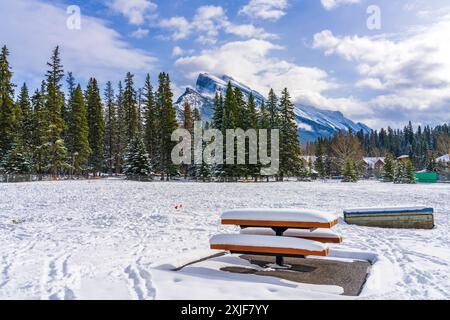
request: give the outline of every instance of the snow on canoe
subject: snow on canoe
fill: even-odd
[[[429,207],[394,207],[392,208],[366,208],[350,209],[344,210],[344,218],[347,224],[351,224],[369,227],[389,228],[412,229],[433,229],[435,225],[434,218],[434,209]]]
[[[435,212],[433,208],[420,206],[416,206],[414,207],[403,207],[381,208],[366,208],[346,209],[344,210],[344,214],[386,214],[407,213],[423,213],[427,214]]]

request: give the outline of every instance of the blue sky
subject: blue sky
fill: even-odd
[[[33,90],[38,86],[45,72],[46,63],[53,47],[60,44],[65,70],[73,72],[79,82],[85,84],[89,77],[94,76],[103,84],[108,80],[116,82],[123,78],[127,71],[135,72],[137,85],[141,85],[147,71],[155,80],[159,71],[166,71],[171,74],[176,95],[181,94],[187,86],[193,86],[198,72],[208,72],[219,75],[227,74],[265,94],[271,86],[278,91],[287,86],[296,102],[339,111],[356,121],[361,121],[374,128],[385,126],[403,126],[410,118],[416,124],[435,124],[450,121],[450,8],[448,1],[400,0],[243,0],[224,1],[190,0],[161,1],[157,0],[0,0],[0,44],[6,44],[10,50],[15,82],[19,84],[26,81]],[[81,29],[71,30],[65,25],[71,16],[66,11],[73,4],[81,9]],[[380,11],[380,29],[368,29],[367,20],[372,16],[366,12],[372,4]]]

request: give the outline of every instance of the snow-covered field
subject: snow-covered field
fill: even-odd
[[[164,270],[152,268],[164,261],[179,260],[189,256],[196,250],[208,250],[208,241],[212,235],[226,231],[235,231],[234,227],[225,228],[219,225],[220,210],[244,207],[300,207],[323,210],[341,214],[344,208],[375,206],[422,205],[434,207],[437,228],[433,230],[388,230],[350,226],[342,223],[335,228],[346,238],[341,250],[358,250],[379,255],[361,298],[376,299],[450,299],[450,185],[398,185],[369,182],[350,184],[316,182],[312,183],[291,182],[263,184],[237,184],[169,183],[141,183],[110,179],[97,181],[50,182],[14,184],[0,184],[0,299],[103,299],[204,298],[208,299],[239,298],[321,298],[338,291],[332,287],[325,296],[312,287],[271,280],[262,280],[268,291],[254,290],[258,277],[246,282],[230,274],[230,279],[217,279],[214,274],[184,274],[170,278]],[[167,286],[169,279],[174,287]],[[277,285],[281,290],[272,290]]]

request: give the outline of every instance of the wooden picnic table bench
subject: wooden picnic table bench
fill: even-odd
[[[284,232],[282,236],[303,239],[311,240],[323,243],[332,243],[339,244],[343,242],[343,238],[338,234],[331,229],[320,228],[315,230],[307,229],[289,229]],[[240,231],[241,234],[258,235],[268,235],[275,236],[276,234],[272,229],[266,228],[245,228]]]
[[[238,225],[241,229],[241,234],[225,235],[219,235],[212,238],[210,242],[212,249],[226,250],[232,253],[276,256],[276,265],[283,266],[283,257],[299,257],[303,258],[308,255],[327,256],[329,251],[327,243],[340,243],[343,239],[338,235],[327,230],[339,223],[336,215],[313,210],[297,209],[239,209],[226,211],[222,214],[221,221],[223,225]]]

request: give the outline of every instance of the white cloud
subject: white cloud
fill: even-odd
[[[360,3],[361,0],[321,0],[321,3],[323,7],[327,10],[331,10],[336,8],[342,5],[351,4],[355,4]]]
[[[182,56],[187,54],[191,54],[195,51],[191,50],[185,50],[183,49],[179,46],[175,46],[172,51],[172,55],[173,57],[177,57]]]
[[[147,0],[108,0],[107,4],[110,9],[117,13],[124,15],[128,20],[130,24],[137,25],[142,25],[145,21],[148,15],[153,12],[157,9],[157,5],[151,1]]]
[[[273,57],[272,52],[285,49],[268,41],[252,39],[253,40],[231,42],[214,49],[205,50],[198,55],[180,58],[176,61],[175,66],[189,78],[193,80],[200,72],[207,72],[215,74],[227,74],[245,83],[265,95],[272,86],[279,93],[284,87],[288,88],[295,101],[324,108],[338,109],[350,115],[366,113],[359,100],[353,97],[329,98],[325,96],[325,91],[337,88],[337,85],[324,70],[312,67],[306,67]]]
[[[221,31],[241,37],[246,38],[267,39],[276,37],[275,35],[268,33],[262,28],[258,28],[251,24],[234,24],[230,22],[224,9],[219,6],[206,5],[198,8],[191,22],[184,17],[178,16],[167,19],[162,19],[159,23],[160,27],[168,29],[172,31],[170,38],[173,40],[180,40],[185,39],[193,34],[197,34],[197,41],[203,44],[215,44]]]
[[[373,110],[382,117],[393,121],[397,120],[403,122],[410,119],[417,122],[428,121],[435,123],[437,119],[450,119],[450,59],[450,35],[447,31],[450,27],[450,15],[447,15],[430,24],[395,37],[383,35],[377,37],[343,36],[336,36],[330,31],[326,30],[314,35],[314,47],[324,50],[325,55],[337,55],[355,64],[355,70],[360,77],[356,85],[360,87],[364,87],[384,91],[382,95],[377,94],[366,104]]]
[[[225,32],[243,37],[261,39],[270,39],[277,38],[275,35],[268,33],[262,28],[258,28],[251,24],[247,24],[235,25],[229,23],[225,25]]]
[[[159,22],[159,26],[163,28],[165,28],[173,30],[171,37],[174,40],[179,40],[187,38],[191,31],[191,27],[189,21],[187,21],[187,19],[183,17],[177,16],[178,17],[173,17],[168,19],[164,19]]]
[[[10,2],[0,1],[0,12],[5,13],[1,15],[0,24],[0,37],[2,44],[7,45],[11,53],[11,63],[14,70],[16,79],[27,80],[28,84],[33,88],[37,87],[45,74],[46,64],[50,57],[52,49],[57,45],[61,47],[62,60],[65,71],[72,71],[79,81],[86,80],[95,75],[102,82],[109,80],[113,81],[123,77],[126,71],[137,72],[152,69],[156,59],[146,52],[133,48],[114,30],[106,26],[104,21],[82,14],[82,30],[70,30],[66,28],[66,20],[68,16],[64,8],[56,6],[36,0],[16,0]]]
[[[356,83],[356,87],[364,88],[368,88],[376,90],[380,90],[384,88],[383,84],[381,83],[380,79],[376,78],[367,78],[365,79],[360,80]]]
[[[220,29],[229,21],[223,8],[219,6],[206,5],[198,8],[192,22],[192,28],[201,33],[203,37],[206,41],[201,41],[207,43],[205,42],[215,43]]]
[[[131,37],[138,39],[141,39],[145,37],[149,34],[149,30],[148,29],[138,28],[138,29],[134,31],[131,33]]]
[[[248,4],[242,7],[239,12],[240,15],[246,15],[252,18],[258,18],[275,21],[279,19],[285,15],[288,4],[288,0],[251,0]]]

